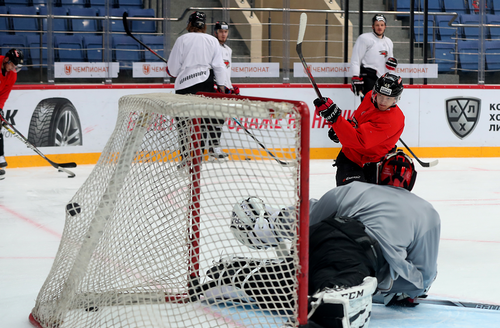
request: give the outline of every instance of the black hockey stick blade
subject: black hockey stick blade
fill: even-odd
[[[128,17],[128,13],[126,12],[124,12],[122,17],[123,17],[122,21],[126,34],[132,38],[141,45],[164,62],[167,63],[167,60],[161,56],[153,50],[148,46],[138,39],[131,33],[128,22],[127,17]]]
[[[48,158],[25,138],[15,127],[2,118],[2,125],[14,136],[23,143],[29,148],[39,155],[52,165],[52,166],[60,171],[67,173],[70,178],[76,177],[74,173],[66,168],[73,168],[77,166],[77,164],[73,162],[65,163],[57,163],[52,161]]]
[[[304,37],[307,24],[307,15],[306,13],[302,13],[300,17],[300,20],[298,36],[296,48],[296,51],[302,64],[311,83],[318,97],[319,98],[323,98],[319,89],[317,85],[303,56],[302,51],[302,44]]]
[[[263,148],[273,159],[281,165],[284,166],[290,166],[294,163],[282,161],[278,158],[261,143],[251,132],[247,130],[245,126],[237,119],[233,117],[233,121],[237,123],[243,130]]]
[[[429,162],[424,162],[420,160],[406,144],[400,137],[399,140],[404,146],[411,154],[418,163],[423,167],[432,167],[437,165],[439,161],[437,159],[433,161]]]

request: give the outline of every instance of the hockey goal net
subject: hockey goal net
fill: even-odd
[[[50,273],[40,291],[29,319],[34,326],[47,328],[94,327],[291,327],[307,322],[308,183],[309,167],[309,113],[305,103],[261,98],[162,94],[127,95],[120,99],[116,126],[91,174],[67,205],[65,226],[60,246]],[[277,248],[256,250],[239,243],[230,230],[233,206],[248,196],[258,196],[271,208],[293,207],[293,235]],[[225,120],[219,144],[228,157],[211,161],[204,146],[208,137],[202,122],[205,117]],[[225,279],[213,269],[231,261],[238,264],[226,272]],[[240,282],[233,284],[232,277],[239,274]],[[183,145],[185,154],[183,162],[180,150]],[[254,273],[251,284],[244,283]],[[266,265],[265,275],[258,269]]]

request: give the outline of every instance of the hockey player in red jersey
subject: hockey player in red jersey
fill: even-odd
[[[384,15],[378,14],[372,18],[372,27],[373,31],[361,34],[356,41],[352,51],[351,64],[353,75],[351,83],[351,88],[354,94],[362,97],[371,91],[377,79],[385,73],[393,71],[396,69],[398,63],[397,59],[393,57],[393,42],[385,34],[386,25],[387,21]]]
[[[394,148],[404,129],[404,115],[397,105],[404,88],[401,77],[387,73],[378,79],[372,91],[368,93],[354,114],[351,120],[343,119],[340,108],[329,98],[317,98],[314,102],[316,113],[332,124],[328,134],[333,141],[342,143],[342,148],[334,164],[337,168],[336,178],[337,186],[345,185],[353,181],[373,182],[375,173],[374,166],[388,153]]]
[[[1,69],[0,80],[0,116],[4,117],[3,108],[17,79],[17,74],[20,70],[22,68],[24,57],[21,51],[17,49],[12,49],[7,52],[5,56],[0,56]],[[8,166],[4,156],[4,144],[2,130],[0,124],[0,180],[5,179],[5,170],[2,168]]]

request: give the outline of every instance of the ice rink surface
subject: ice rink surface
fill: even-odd
[[[438,277],[430,291],[430,297],[500,305],[500,285],[497,278],[500,271],[500,216],[500,158],[442,158],[434,168],[423,168],[417,165],[418,177],[413,192],[432,203],[441,216],[442,228],[438,272]],[[92,171],[93,166],[80,166],[73,170],[77,176],[71,180],[51,167],[37,168],[7,169],[6,179],[0,182],[0,327],[25,328],[32,327],[28,319],[38,293],[48,274],[57,251],[63,229],[65,216],[65,206]],[[425,306],[420,306],[415,309],[406,309],[399,311],[374,310],[371,327],[385,327],[394,318],[395,327],[411,326],[420,327],[418,323],[426,315]],[[310,197],[317,198],[335,185],[334,178],[335,171],[330,160],[312,160],[310,172]],[[449,315],[457,317],[451,327],[470,327],[475,318],[462,313]],[[489,318],[484,322],[477,322],[479,327],[499,327],[498,321],[491,318],[500,317],[500,312],[489,311],[484,316]],[[424,327],[450,327],[450,321],[427,320]],[[436,314],[436,319],[445,314],[448,310]],[[482,313],[475,312],[475,317],[480,318]]]

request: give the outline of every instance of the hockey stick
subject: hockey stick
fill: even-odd
[[[167,60],[161,56],[145,44],[134,36],[131,32],[129,28],[127,17],[128,17],[128,13],[124,11],[123,16],[123,21],[122,19],[123,24],[126,34],[132,38],[141,45],[164,62],[167,63]]]
[[[305,33],[307,22],[307,13],[302,13],[300,17],[299,31],[298,36],[296,50],[299,57],[313,87],[319,99],[323,98],[311,73],[303,56],[302,51],[302,44]],[[438,164],[438,159],[428,163],[421,161],[413,152],[403,141],[400,137],[399,140],[405,147],[413,156],[418,163],[423,167],[430,167],[434,166]]]
[[[245,128],[239,120],[233,117],[232,120],[238,124],[247,134],[251,137],[277,162],[281,165],[284,166],[289,166],[293,163],[281,161],[280,159],[279,159],[261,143],[252,133]]]
[[[307,15],[306,13],[302,13],[300,17],[300,20],[298,36],[296,48],[296,51],[303,66],[313,87],[319,99],[323,98],[317,85],[311,73],[303,56],[302,51],[302,43],[304,38],[307,22]]]
[[[481,303],[469,302],[438,299],[420,298],[416,298],[414,303],[421,304],[437,305],[446,306],[470,308],[487,310],[500,311],[500,305],[489,304]],[[384,304],[382,300],[378,299],[374,299],[373,302],[376,304]]]
[[[73,162],[65,163],[56,163],[50,160],[25,138],[14,126],[7,122],[4,118],[0,116],[0,120],[2,121],[2,126],[4,127],[12,134],[22,142],[29,148],[31,149],[43,158],[48,162],[55,168],[68,174],[68,177],[71,178],[75,177],[75,174],[66,168],[73,168],[77,166],[77,164]]]
[[[437,159],[433,161],[429,162],[424,162],[420,160],[406,144],[400,137],[399,140],[404,146],[412,155],[417,162],[423,167],[432,167],[437,165],[439,161]]]

